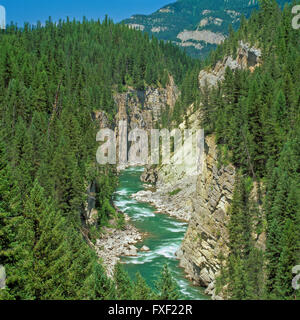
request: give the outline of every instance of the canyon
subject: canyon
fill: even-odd
[[[229,248],[228,223],[230,219],[228,212],[231,202],[235,185],[236,169],[232,164],[221,165],[218,158],[218,149],[214,135],[207,135],[205,139],[205,151],[201,175],[197,171],[197,166],[175,165],[147,166],[141,174],[142,183],[152,184],[155,188],[148,188],[132,194],[132,198],[139,203],[148,203],[156,208],[156,214],[166,214],[188,224],[187,230],[180,246],[176,252],[176,257],[179,261],[179,265],[184,269],[187,278],[195,285],[206,288],[206,294],[211,295],[213,299],[222,299],[222,295],[217,295],[215,291],[215,283],[220,271],[223,259],[228,256]],[[167,88],[148,88],[144,91],[138,91],[130,89],[126,93],[116,94],[115,100],[119,110],[114,121],[126,120],[129,124],[127,129],[142,128],[149,131],[155,125],[165,107],[173,108],[180,93],[171,76]],[[103,259],[108,270],[108,274],[112,275],[113,267],[119,260],[121,256],[138,256],[138,250],[134,245],[144,238],[139,231],[130,225],[130,220],[127,216],[127,226],[125,230],[116,232],[108,231],[103,237],[97,241],[98,255]],[[232,70],[248,68],[252,73],[262,62],[260,49],[253,47],[240,40],[236,58],[229,56],[218,62],[212,69],[201,71],[199,75],[199,91],[205,86],[214,87],[224,79],[225,71],[228,66]],[[183,131],[186,127],[186,121],[189,125],[189,129],[195,130],[201,128],[202,115],[201,108],[195,112],[192,104],[188,109],[185,120],[178,126]],[[104,114],[99,112],[96,116],[100,123],[100,128],[108,124]],[[262,247],[264,242],[263,236],[258,241]],[[118,126],[115,126],[116,135],[120,134]],[[122,165],[118,170],[122,171],[127,167]],[[173,157],[177,157],[176,152]]]

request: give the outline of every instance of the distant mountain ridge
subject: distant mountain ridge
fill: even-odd
[[[235,30],[239,27],[241,16],[249,17],[252,11],[259,8],[259,0],[180,0],[165,6],[150,15],[134,15],[130,18],[122,21],[131,27],[153,35],[162,40],[170,41],[186,49],[187,53],[193,56],[205,56],[227,37],[229,25],[232,25]],[[276,1],[282,6],[291,1],[281,0]]]

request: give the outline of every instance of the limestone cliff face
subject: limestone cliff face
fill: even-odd
[[[185,147],[183,145],[171,156],[171,160],[169,164],[162,165],[158,168],[148,167],[140,179],[145,182],[157,184],[156,185],[155,191],[142,191],[135,195],[135,198],[139,201],[152,203],[156,207],[158,212],[169,214],[169,215],[188,222],[194,209],[192,200],[195,195],[197,177],[198,165],[197,161],[191,161],[187,163],[186,161],[176,162],[180,154],[184,154],[184,158],[194,159],[194,154],[192,154],[192,146],[195,141],[195,137],[190,136],[187,140],[184,141]],[[187,111],[186,115],[188,119],[188,128],[195,132],[196,130],[201,129],[201,117],[199,111],[193,113],[193,105]],[[185,121],[178,126],[182,130],[186,129],[186,124]]]
[[[217,148],[214,137],[212,136],[206,138],[206,152],[203,173],[199,175],[196,184],[196,191],[192,198],[194,211],[192,213],[188,229],[181,247],[176,256],[180,259],[180,264],[185,270],[188,276],[194,283],[202,286],[209,287],[209,294],[213,293],[215,279],[220,269],[220,254],[226,257],[228,254],[228,234],[227,225],[229,221],[229,217],[227,211],[232,199],[235,181],[235,168],[231,165],[219,168],[217,157]]]
[[[205,86],[212,87],[217,85],[219,81],[223,81],[224,80],[226,68],[228,67],[232,70],[249,68],[252,73],[255,69],[255,68],[261,65],[262,61],[262,54],[260,49],[251,46],[247,43],[240,41],[235,60],[232,56],[226,56],[223,60],[218,62],[212,70],[202,70],[199,75],[199,82],[200,88]]]
[[[118,112],[116,116],[116,125],[121,120],[128,120],[128,129],[131,130],[136,128],[149,130],[153,128],[154,123],[159,119],[161,112],[165,109],[167,105],[173,108],[178,97],[179,91],[172,77],[169,78],[169,83],[166,88],[157,88],[147,87],[144,91],[131,89],[124,93],[115,93],[114,98],[118,108]]]
[[[159,212],[166,213],[189,222],[189,225],[185,237],[180,248],[177,253],[177,257],[180,261],[180,266],[184,268],[188,278],[192,280],[196,285],[207,287],[207,293],[211,295],[216,299],[221,298],[214,295],[215,281],[221,266],[220,255],[225,257],[229,254],[228,243],[228,230],[227,228],[229,221],[228,209],[232,200],[235,182],[236,170],[232,165],[223,166],[219,167],[217,155],[217,147],[214,136],[207,136],[205,140],[205,148],[204,163],[202,174],[198,175],[191,174],[191,167],[164,165],[157,169],[152,168],[148,168],[141,178],[149,183],[152,179],[156,181],[156,191],[143,191],[133,196],[139,201],[149,202],[156,206]],[[188,117],[193,127],[198,126],[198,121],[191,122],[192,119],[199,119],[199,114],[194,114]],[[190,174],[186,174],[188,169]]]
[[[115,101],[118,108],[118,112],[115,118],[115,129],[117,141],[117,154],[122,154],[122,158],[125,158],[125,154],[127,154],[130,147],[130,142],[128,142],[127,149],[121,143],[119,147],[119,137],[125,137],[132,129],[141,129],[145,130],[149,133],[151,129],[155,128],[155,125],[164,109],[168,106],[172,109],[174,106],[179,94],[179,90],[175,84],[173,79],[170,75],[169,79],[169,83],[166,88],[159,88],[147,87],[144,91],[140,91],[132,89],[128,89],[128,91],[124,93],[116,93],[114,96]],[[119,163],[118,170],[124,169],[128,164]],[[119,127],[119,121],[125,121],[126,124],[122,123]]]

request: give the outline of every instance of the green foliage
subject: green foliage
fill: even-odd
[[[96,263],[94,267],[94,275],[95,279],[94,286],[95,299],[100,300],[111,300],[115,299],[115,287],[113,281],[107,277],[106,273],[104,269],[101,264],[97,263]]]
[[[170,197],[171,196],[174,196],[181,192],[183,190],[179,188],[171,192],[169,192]]]
[[[121,264],[117,264],[115,268],[114,275],[114,279],[116,286],[116,296],[117,300],[131,300],[135,294],[134,290],[134,286],[129,277],[129,276],[124,270]]]
[[[146,300],[150,300],[154,299],[155,295],[154,295],[152,290],[151,289],[147,284],[140,274],[138,273],[136,276],[136,282],[134,288],[134,295],[133,299],[136,300],[140,300],[144,301]]]
[[[253,201],[250,200],[250,194],[252,190],[252,181],[239,176],[237,179],[231,207],[229,212],[230,216],[230,222],[228,227],[229,233],[229,246],[230,252],[227,261],[226,267],[221,270],[221,275],[217,282],[219,290],[224,290],[223,294],[227,297],[235,300],[254,299],[258,299],[262,296],[264,287],[263,276],[263,251],[255,247],[255,240],[253,237],[253,219],[257,210],[254,205]],[[226,290],[222,289],[226,284]]]

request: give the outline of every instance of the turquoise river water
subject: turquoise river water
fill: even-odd
[[[143,168],[130,168],[123,171],[120,176],[120,184],[114,196],[115,205],[122,211],[130,216],[132,224],[136,226],[140,231],[148,233],[144,240],[136,245],[139,248],[145,245],[150,248],[150,252],[139,252],[137,257],[123,257],[122,260],[129,275],[134,279],[137,272],[140,272],[150,286],[153,287],[155,282],[160,274],[162,267],[166,264],[168,264],[173,276],[177,282],[181,292],[183,299],[196,300],[201,300],[208,299],[202,288],[193,286],[191,282],[185,278],[184,272],[179,266],[179,262],[176,258],[175,253],[178,249],[184,237],[188,224],[164,214],[156,214],[154,206],[144,203],[140,203],[130,197],[131,195],[145,189],[140,179]]]

